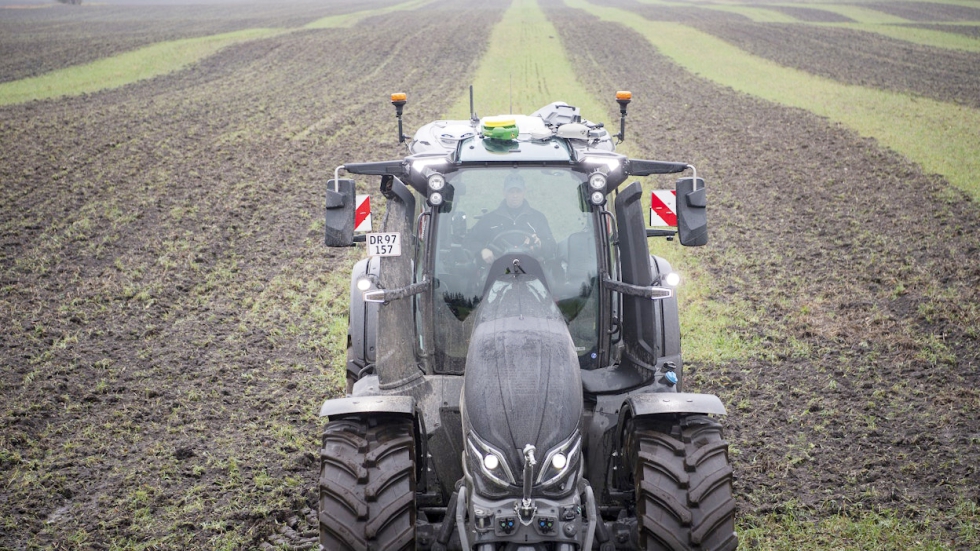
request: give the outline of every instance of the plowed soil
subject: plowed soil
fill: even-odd
[[[927,2],[923,3],[915,2],[880,2],[882,3],[864,4],[863,6],[879,11],[897,16],[912,21],[932,22],[947,21],[980,21],[980,8],[957,5],[952,4]]]
[[[322,247],[322,191],[335,166],[352,159],[400,157],[388,92],[410,91],[409,120],[434,120],[461,95],[501,10],[453,0],[413,12],[374,18],[353,29],[303,31],[230,47],[186,71],[90,96],[4,107],[0,115],[0,325],[4,328],[0,342],[0,481],[0,549],[18,549],[79,542],[78,548],[134,548],[145,542],[176,548],[255,547],[276,530],[298,539],[315,492],[320,402],[342,391],[332,362],[342,354],[350,261],[345,251],[332,252]]]
[[[911,24],[908,26],[927,29],[966,35],[975,38],[980,38],[980,25],[954,25],[932,24]]]
[[[980,57],[977,53],[933,48],[856,30],[795,24],[742,23],[698,23],[697,27],[755,55],[772,60],[780,64],[845,83],[919,95],[941,101],[953,102],[980,108]]]
[[[635,90],[628,131],[645,153],[656,158],[688,158],[707,174],[711,207],[711,243],[699,253],[715,281],[714,299],[732,303],[751,322],[740,331],[746,340],[759,340],[761,352],[749,361],[696,365],[693,389],[720,394],[730,408],[726,421],[735,455],[736,491],[742,512],[784,511],[788,504],[803,505],[817,517],[830,512],[889,509],[916,519],[926,510],[947,509],[964,502],[980,503],[977,466],[980,462],[980,372],[980,210],[968,198],[894,153],[814,115],[741,95],[685,72],[629,31],[554,8],[549,12],[576,64],[599,97],[611,97],[617,88]],[[934,526],[949,544],[966,545],[951,526]]]
[[[321,244],[322,190],[334,167],[346,161],[401,158],[388,92],[407,91],[406,130],[440,116],[463,94],[504,6],[445,0],[422,9],[373,18],[353,28],[301,31],[232,46],[185,71],[88,96],[0,108],[0,549],[71,548],[313,548],[314,536],[319,403],[339,394],[349,266],[360,251],[326,250]],[[717,393],[729,407],[724,423],[738,480],[735,490],[741,512],[793,511],[816,518],[843,511],[892,510],[911,518],[966,502],[980,504],[980,374],[980,207],[936,176],[824,119],[735,93],[681,70],[630,31],[601,22],[552,0],[547,9],[585,85],[603,99],[620,89],[633,90],[627,138],[645,157],[693,161],[709,184],[711,242],[696,253],[711,273],[713,299],[733,305],[749,323],[733,329],[758,351],[748,360],[686,365],[688,390]],[[669,16],[689,21],[740,16],[678,7]],[[961,545],[954,526],[936,524],[923,537]],[[310,9],[310,22],[340,4]]]

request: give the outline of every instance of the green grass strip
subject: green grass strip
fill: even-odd
[[[700,7],[742,15],[757,23],[796,23],[800,22],[798,19],[787,14],[774,10],[756,7],[742,6],[705,5]]]
[[[39,76],[0,84],[0,106],[36,100],[84,94],[117,87],[175,71],[215,53],[223,48],[236,43],[272,36],[285,31],[277,29],[266,29],[258,28],[202,37],[158,43],[129,52],[81,65],[58,70]]]
[[[909,20],[893,15],[872,9],[848,4],[821,4],[813,6],[806,6],[838,14],[851,19],[859,23],[878,25],[893,24],[910,23]]]
[[[785,105],[804,109],[839,122],[865,136],[870,136],[922,166],[925,170],[943,175],[954,185],[980,201],[980,110],[898,93],[844,84],[783,66],[747,53],[713,36],[684,25],[644,20],[625,10],[597,7],[580,0],[565,0],[568,5],[583,9],[604,19],[624,25],[640,33],[664,54],[691,72],[739,91]]]
[[[375,16],[397,11],[402,11],[416,9],[430,3],[435,0],[410,0],[410,1],[380,9],[368,10],[333,16],[325,17],[312,22],[304,26],[304,28],[311,29],[336,28],[349,28],[367,17]]]
[[[787,14],[775,10],[767,9],[763,7],[734,4],[722,4],[718,3],[708,4],[692,4],[684,2],[672,2],[664,0],[638,0],[640,3],[658,6],[691,8],[694,7],[737,14],[748,18],[754,22],[763,23],[795,23],[800,21],[798,19]]]
[[[601,105],[577,80],[571,64],[566,55],[556,30],[546,17],[534,0],[515,0],[492,32],[488,49],[482,60],[473,82],[475,110],[481,115],[516,114],[528,114],[554,101],[562,101],[580,108],[583,117],[590,120],[602,120],[608,116],[610,107]],[[450,118],[469,119],[469,95],[465,91],[449,113]],[[613,97],[608,100],[609,105],[616,105]]]

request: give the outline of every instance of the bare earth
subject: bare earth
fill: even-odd
[[[401,157],[387,93],[409,92],[408,127],[439,117],[463,94],[505,6],[443,0],[421,10],[389,14],[348,29],[308,30],[236,45],[182,72],[89,96],[0,108],[0,549],[69,548],[253,548],[273,544],[304,550],[314,545],[319,403],[339,393],[349,265],[359,252],[327,251],[320,243],[322,190],[334,167],[346,161]],[[875,143],[813,115],[747,97],[682,71],[636,35],[549,0],[544,4],[585,85],[603,99],[622,88],[634,91],[627,137],[645,157],[693,161],[710,186],[711,243],[697,254],[710,273],[712,298],[732,305],[749,324],[733,329],[760,351],[745,361],[687,364],[688,390],[719,393],[730,411],[724,420],[738,478],[735,490],[741,514],[798,509],[815,518],[848,511],[890,510],[912,519],[965,502],[979,504],[980,424],[980,209],[963,194]],[[865,85],[891,88],[901,72],[886,43],[870,44],[850,32],[833,36],[885,60]],[[32,74],[30,39],[23,33],[16,48],[4,37],[0,80]],[[136,21],[118,49],[81,36],[78,44],[99,54],[58,57],[52,68],[170,36],[145,36]],[[336,4],[290,7],[296,24],[353,6]],[[739,16],[677,7],[667,15],[692,21]],[[871,59],[840,60],[832,77],[847,81]],[[954,543],[957,528],[936,523],[923,538]],[[962,65],[942,55],[928,78],[942,80]],[[947,99],[976,82],[961,74],[939,88]],[[233,17],[191,32],[223,32],[238,25]],[[287,24],[267,13],[248,21],[257,27]],[[912,48],[923,60],[936,51]],[[3,9],[0,30],[12,21]]]

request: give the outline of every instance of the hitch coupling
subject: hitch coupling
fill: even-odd
[[[523,490],[522,499],[515,503],[515,512],[517,513],[521,523],[525,526],[530,525],[537,511],[535,503],[531,496],[533,480],[533,468],[537,463],[534,456],[536,449],[534,445],[528,444],[523,449],[524,458],[523,477]]]

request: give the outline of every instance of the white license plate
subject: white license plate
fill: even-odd
[[[366,237],[368,252],[370,256],[401,256],[401,241],[399,232],[392,233],[368,233]]]

